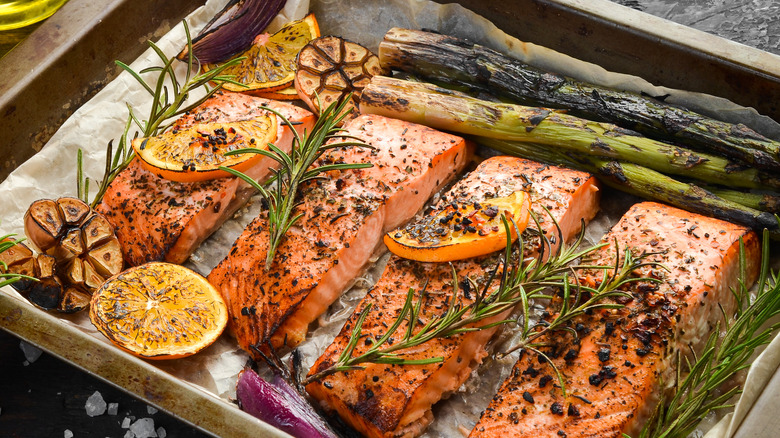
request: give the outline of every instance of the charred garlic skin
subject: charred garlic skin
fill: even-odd
[[[124,263],[119,242],[111,226],[104,216],[94,211],[85,203],[77,198],[65,197],[56,200],[44,199],[33,202],[25,215],[25,233],[30,244],[38,253],[21,243],[1,255],[6,263],[9,271],[35,277],[39,281],[25,280],[15,283],[14,287],[35,305],[43,309],[72,313],[83,309],[88,306],[91,295],[106,279],[122,271]]]

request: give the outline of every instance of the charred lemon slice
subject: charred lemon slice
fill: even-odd
[[[179,130],[175,129],[154,137],[133,139],[132,146],[141,160],[142,165],[155,174],[172,181],[185,182],[199,181],[229,176],[231,175],[217,167],[222,166],[241,171],[245,171],[262,159],[262,155],[249,153],[234,155],[225,155],[226,152],[244,148],[265,148],[268,143],[276,141],[278,125],[277,116],[266,114],[250,120],[230,123],[212,123],[198,124]]]
[[[297,91],[293,84],[287,87],[279,90],[266,91],[253,93],[252,94],[259,97],[276,100],[282,100],[286,101],[293,100],[298,100],[299,96]]]
[[[152,262],[129,269],[110,279],[93,295],[90,306],[90,318],[94,326],[117,346],[135,355],[149,359],[171,359],[189,356],[212,344],[222,333],[227,323],[227,308],[220,294],[205,278],[193,271],[180,265],[158,262]]]
[[[361,94],[363,89],[367,86],[373,76],[387,73],[381,66],[377,56],[361,45],[333,36],[326,36],[315,39],[303,48],[298,57],[298,69],[295,79],[295,86],[300,97],[314,113],[320,114],[319,104],[326,108],[334,102],[338,102],[351,93],[351,100],[346,109],[352,109],[352,117],[356,117]]]
[[[229,91],[248,92],[252,94],[283,89],[292,85],[295,77],[296,67],[296,57],[301,49],[312,40],[320,36],[320,32],[316,19],[312,13],[303,19],[289,23],[272,35],[265,33],[257,36],[251,48],[230,59],[242,57],[246,58],[240,64],[230,67],[223,71],[223,75],[234,75],[234,80],[246,86],[224,83],[223,87]],[[202,67],[206,71],[213,69],[215,65],[207,64]]]
[[[426,262],[442,262],[466,259],[491,253],[506,248],[506,231],[501,219],[502,213],[509,220],[513,220],[520,232],[526,228],[529,218],[530,201],[527,193],[518,191],[507,197],[490,199],[483,202],[459,205],[455,203],[448,204],[425,218],[402,229],[395,230],[385,235],[384,242],[392,253],[407,259]],[[513,241],[517,238],[514,227],[510,225]]]

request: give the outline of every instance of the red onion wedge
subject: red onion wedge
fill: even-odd
[[[286,0],[231,0],[201,31],[192,41],[192,49],[193,55],[201,64],[221,62],[249,48],[256,36],[262,32],[285,5]],[[186,46],[176,58],[184,62],[189,54]]]
[[[236,394],[241,408],[248,413],[298,438],[338,438],[338,437],[298,392],[279,376],[275,376],[271,383],[265,382],[257,373],[250,369],[245,369],[239,376]]]

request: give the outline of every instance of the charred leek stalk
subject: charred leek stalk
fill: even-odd
[[[364,90],[361,105],[361,111],[382,114],[456,132],[522,142],[532,142],[570,151],[641,164],[647,167],[664,173],[695,178],[702,181],[734,187],[755,188],[780,188],[780,179],[766,172],[735,165],[727,160],[713,155],[702,154],[654,140],[611,124],[590,121],[566,114],[545,109],[485,101],[429,84],[376,76]]]
[[[598,163],[598,172],[602,180],[613,186],[628,187],[629,191],[642,197],[660,200],[681,208],[695,211],[702,214],[749,226],[757,230],[766,229],[778,232],[778,226],[772,213],[758,211],[721,198],[694,184],[690,184],[679,181],[654,171],[632,163],[621,163],[612,161],[607,163]]]
[[[743,205],[754,209],[771,213],[780,213],[780,195],[776,194],[762,193],[754,193],[711,187],[706,190],[723,199]]]
[[[387,33],[378,51],[383,66],[408,72],[432,80],[478,87],[525,104],[567,109],[583,117],[610,122],[655,138],[668,139],[707,151],[716,151],[758,168],[780,171],[780,143],[764,137],[743,125],[736,125],[715,120],[685,109],[665,103],[661,100],[601,87],[537,69],[512,58],[484,47],[452,37],[420,31],[394,28]]]

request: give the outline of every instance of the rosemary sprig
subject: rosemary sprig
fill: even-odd
[[[780,327],[780,322],[764,327],[771,319],[780,313],[780,275],[769,270],[770,240],[768,230],[763,230],[762,261],[756,298],[751,303],[749,290],[745,282],[745,263],[744,246],[740,243],[740,266],[739,287],[734,291],[737,302],[737,312],[733,319],[721,308],[723,319],[712,332],[702,352],[697,354],[693,351],[682,359],[678,356],[678,368],[677,385],[670,401],[660,400],[652,421],[648,421],[640,434],[640,438],[659,438],[688,436],[708,413],[720,409],[733,407],[729,400],[743,391],[737,386],[718,392],[734,374],[750,366],[749,362],[756,349],[769,343]],[[725,335],[721,338],[721,328],[725,328]],[[680,377],[684,370],[688,376]]]
[[[605,299],[625,294],[617,289],[630,281],[641,280],[629,277],[634,270],[647,264],[643,262],[644,256],[636,258],[625,256],[623,266],[571,265],[576,261],[601,248],[604,244],[594,246],[583,250],[577,249],[584,237],[584,230],[573,245],[562,244],[555,250],[551,241],[541,233],[536,233],[543,242],[539,256],[523,260],[523,239],[518,237],[516,248],[512,243],[509,222],[502,216],[507,237],[505,253],[492,271],[490,277],[473,302],[464,306],[458,299],[458,281],[456,272],[453,268],[453,292],[446,311],[443,316],[433,318],[415,334],[414,330],[425,296],[425,286],[421,291],[419,300],[413,305],[414,290],[410,288],[400,315],[379,340],[370,340],[371,346],[363,353],[352,356],[362,334],[362,326],[371,308],[370,302],[359,314],[347,346],[332,366],[306,378],[304,385],[338,372],[362,369],[364,363],[409,364],[426,364],[444,361],[441,357],[413,360],[406,359],[402,351],[422,344],[436,338],[444,338],[514,322],[514,320],[502,320],[480,325],[484,320],[495,317],[520,304],[523,316],[524,337],[519,348],[534,348],[532,341],[542,334],[533,327],[529,327],[528,318],[531,300],[551,297],[545,293],[555,289],[564,291],[564,296],[569,297],[572,289],[570,275],[584,269],[599,269],[616,272],[597,288],[576,284],[576,298],[588,293],[592,296],[585,302],[574,307],[564,306],[561,310],[556,324],[540,331],[558,329],[567,321],[588,309],[622,307],[618,304]],[[391,345],[385,345],[405,320],[410,322],[402,338]],[[489,289],[500,269],[501,273],[499,285],[489,293]],[[545,257],[545,250],[553,252],[550,257]],[[480,289],[468,278],[474,290]],[[561,242],[562,232],[558,227],[558,237]]]
[[[98,191],[91,203],[89,199],[90,179],[84,175],[81,148],[77,155],[77,193],[79,198],[94,207],[100,202],[110,184],[118,174],[128,166],[135,155],[128,138],[128,134],[133,123],[141,130],[135,132],[135,136],[149,137],[157,135],[166,130],[168,121],[200,105],[220,89],[225,82],[241,85],[233,80],[231,76],[221,74],[226,68],[241,62],[243,58],[238,58],[202,74],[195,74],[200,70],[200,66],[192,55],[192,40],[187,22],[183,21],[189,55],[183,83],[178,81],[174,68],[175,57],[168,58],[158,46],[149,40],[148,44],[162,61],[162,66],[154,66],[136,72],[123,62],[116,60],[116,64],[129,73],[151,95],[152,100],[148,118],[144,121],[138,118],[133,108],[128,105],[129,115],[116,150],[113,150],[113,140],[109,141],[106,152],[106,160],[103,178],[98,183]],[[201,87],[205,87],[205,94],[200,98],[185,106],[190,93]],[[142,76],[147,73],[158,73],[153,88]],[[210,88],[209,83],[216,84]]]
[[[519,287],[518,292],[521,298],[522,310],[519,316],[520,336],[516,344],[502,352],[499,356],[504,356],[519,350],[532,352],[540,356],[553,368],[564,397],[566,393],[565,381],[562,374],[551,360],[540,349],[551,345],[547,342],[538,340],[555,331],[566,331],[577,337],[577,332],[567,323],[584,314],[603,309],[617,309],[625,307],[614,299],[631,296],[622,290],[629,282],[660,282],[659,279],[635,276],[636,271],[647,266],[666,269],[656,262],[644,261],[654,253],[644,253],[635,257],[629,247],[625,249],[621,258],[618,242],[614,241],[615,261],[613,266],[599,265],[567,265],[553,273],[553,282],[539,281],[534,289]],[[546,293],[551,290],[558,292],[559,308],[551,311],[556,315],[551,321],[539,321],[532,325],[530,318],[530,302],[535,299],[548,299],[552,303],[555,297]],[[604,277],[596,287],[582,284],[576,272],[583,270],[602,270]],[[608,245],[603,243],[575,254],[577,259],[585,258],[596,250]],[[581,245],[582,233],[577,241],[568,251]]]
[[[248,148],[228,152],[224,155],[251,153],[260,154],[274,160],[280,164],[279,169],[273,169],[274,176],[270,180],[276,184],[268,189],[241,172],[222,166],[221,169],[241,178],[257,189],[268,203],[269,239],[269,247],[265,263],[266,271],[270,268],[277,249],[287,231],[302,217],[302,213],[293,214],[300,201],[298,196],[301,186],[308,181],[321,178],[323,173],[336,170],[356,169],[372,167],[371,163],[344,163],[326,164],[315,167],[311,167],[324,153],[331,149],[348,146],[373,148],[358,138],[344,134],[338,124],[350,113],[344,109],[349,101],[348,97],[339,102],[334,102],[322,111],[311,131],[299,135],[290,121],[269,106],[265,108],[278,116],[294,135],[292,147],[289,154],[269,142],[268,149]],[[339,141],[328,142],[334,139],[343,139]]]

